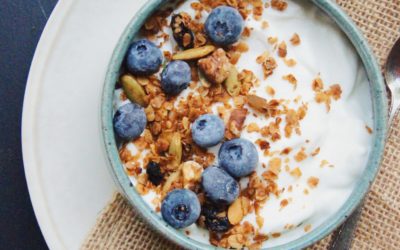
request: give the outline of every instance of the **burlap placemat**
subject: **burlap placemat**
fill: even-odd
[[[352,249],[400,249],[400,118],[400,114],[397,112],[389,134],[383,162],[378,175],[367,197],[357,226],[352,244]],[[99,216],[96,224],[80,249],[115,249],[119,250],[138,249],[179,249],[179,247],[168,241],[158,234],[150,230],[148,226],[142,221],[131,207],[120,194],[116,194],[107,206]],[[368,40],[382,68],[391,47],[400,33],[400,0],[337,0],[338,4],[342,7],[360,28]],[[325,239],[311,247],[311,249],[328,249],[332,239],[332,234]]]

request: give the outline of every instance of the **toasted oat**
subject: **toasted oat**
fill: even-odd
[[[301,42],[299,35],[296,33],[294,33],[290,40],[291,44],[295,46],[299,45]]]
[[[272,75],[274,70],[276,69],[277,65],[277,64],[274,58],[270,56],[266,58],[266,59],[262,64],[264,76],[264,80],[265,79],[269,76]]]
[[[214,83],[220,84],[228,77],[230,68],[231,68],[231,64],[224,50],[220,48],[213,52],[212,55],[205,58],[199,60],[198,63],[199,68],[204,74],[207,78],[209,80]]]
[[[266,92],[271,96],[274,96],[275,94],[275,89],[272,87],[268,85],[266,88]]]
[[[281,235],[281,233],[277,232],[273,232],[275,233],[271,233],[271,236],[274,238],[279,238]]]
[[[290,175],[296,178],[300,178],[302,175],[302,174],[301,170],[297,167],[296,168],[290,171]]]
[[[260,130],[260,128],[257,123],[251,123],[247,125],[247,132],[251,133],[254,132],[259,132]]]
[[[336,100],[340,99],[342,92],[340,85],[338,84],[331,85],[328,90],[323,90],[323,84],[321,79],[320,78],[316,78],[312,83],[312,87],[315,92],[315,101],[318,103],[324,103],[328,112],[330,111],[331,105],[330,107],[331,101],[331,99]]]
[[[282,209],[288,205],[289,203],[288,199],[285,199],[281,200],[280,204],[281,208]]]
[[[286,10],[286,9],[288,5],[286,1],[282,0],[272,0],[271,3],[272,8],[273,8],[277,10],[282,11]]]
[[[250,28],[246,26],[243,31],[242,34],[243,37],[250,37],[252,28]]]
[[[283,149],[280,153],[282,155],[288,155],[292,150],[292,148],[291,147],[287,147]]]
[[[296,60],[292,59],[290,59],[284,58],[284,63],[289,67],[293,67],[297,64]]]
[[[311,176],[313,177],[309,177],[307,181],[307,185],[308,184],[310,188],[314,188],[318,186],[319,182],[319,178],[315,177]]]
[[[256,222],[259,228],[262,228],[264,224],[264,218],[262,216],[258,215],[256,215]]]
[[[274,157],[276,158],[272,158],[269,162],[268,164],[269,168],[269,172],[270,171],[276,175],[280,175],[279,174],[281,170],[281,168],[282,162],[280,158]]]
[[[322,160],[320,164],[320,167],[322,167],[329,164],[330,163],[326,160]]]
[[[322,79],[319,77],[318,77],[314,79],[312,83],[312,89],[315,91],[319,91],[323,90],[324,87]]]
[[[287,46],[285,42],[283,41],[279,44],[278,49],[278,56],[283,58],[286,57],[287,53]]]
[[[269,23],[267,21],[263,21],[261,25],[261,28],[264,29],[268,28],[269,27]]]
[[[268,43],[272,45],[277,43],[278,42],[278,38],[276,37],[270,37],[272,36],[268,37],[267,42],[268,40]]]
[[[305,233],[306,232],[309,232],[311,230],[312,226],[311,224],[307,224],[304,228]]]
[[[371,134],[373,133],[373,129],[367,125],[365,125],[365,127],[368,133]]]
[[[300,162],[306,159],[307,157],[307,153],[306,155],[305,150],[306,149],[302,148],[301,149],[294,157],[294,159],[298,162]]]
[[[314,157],[318,155],[320,151],[320,147],[317,147],[311,154],[312,157]]]
[[[247,52],[249,49],[248,45],[244,42],[240,42],[236,45],[232,46],[231,50],[240,52],[241,53]]]
[[[296,77],[292,74],[289,74],[284,76],[283,75],[282,79],[287,81],[291,84],[293,85],[294,89],[294,91],[297,87],[297,81]]]

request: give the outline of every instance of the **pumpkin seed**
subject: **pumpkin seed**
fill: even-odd
[[[132,75],[123,75],[121,78],[121,83],[124,91],[129,100],[138,104],[142,106],[146,106],[147,104],[146,99],[145,101],[146,94],[143,88]]]
[[[173,156],[173,159],[170,164],[171,164],[172,167],[177,167],[180,165],[182,156],[182,148],[181,137],[179,133],[177,132],[176,132],[172,135],[169,147],[168,153]]]
[[[207,45],[200,47],[186,50],[179,52],[172,56],[172,59],[175,60],[189,60],[198,59],[206,56],[212,52],[216,49],[216,47],[211,45]]]

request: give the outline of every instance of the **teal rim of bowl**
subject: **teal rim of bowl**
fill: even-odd
[[[366,168],[364,172],[347,201],[335,214],[309,233],[291,242],[267,249],[299,249],[304,248],[322,239],[343,223],[363,199],[367,192],[378,171],[383,154],[387,130],[388,104],[384,80],[379,67],[366,40],[353,22],[341,9],[337,4],[330,0],[312,0],[313,3],[330,16],[347,36],[352,43],[361,59],[366,70],[370,85],[374,123],[373,143]],[[124,195],[142,217],[155,230],[182,247],[190,249],[218,249],[216,247],[193,240],[183,233],[171,227],[158,215],[151,209],[131,185],[131,181],[127,175],[120,160],[113,130],[113,102],[115,85],[118,80],[121,66],[128,48],[133,39],[145,21],[165,0],[149,0],[136,14],[123,33],[113,53],[106,75],[102,98],[101,111],[102,132],[110,168],[115,181]]]

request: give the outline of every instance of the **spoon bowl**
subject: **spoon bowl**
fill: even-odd
[[[389,96],[390,104],[390,113],[391,113],[393,106],[396,111],[400,104],[400,37],[395,43],[392,48],[388,56],[385,67],[384,71],[386,84],[388,89],[387,91]]]

